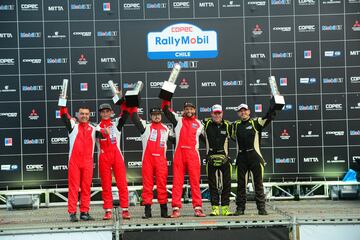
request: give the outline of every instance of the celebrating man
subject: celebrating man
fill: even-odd
[[[166,218],[168,217],[168,208],[167,210],[168,195],[166,187],[168,172],[167,160],[166,158],[167,142],[169,135],[172,135],[168,127],[161,122],[162,118],[162,109],[155,107],[150,110],[151,123],[148,123],[138,117],[137,108],[130,108],[129,110],[132,115],[132,120],[141,134],[143,149],[142,169],[143,185],[143,190],[142,194],[143,204],[145,207],[145,213],[143,218],[152,218],[151,207],[153,198],[154,176],[156,179],[158,201],[160,205],[161,213],[161,217]]]
[[[196,114],[195,105],[185,101],[183,109],[184,111],[182,116],[180,116],[174,112],[170,107],[170,101],[163,100],[162,104],[162,108],[166,116],[174,126],[176,140],[176,144],[173,163],[173,176],[172,203],[173,211],[171,217],[176,218],[180,217],[180,210],[182,206],[181,199],[183,187],[185,170],[187,170],[189,174],[193,207],[194,209],[194,215],[197,217],[206,217],[202,210],[202,201],[200,189],[200,160],[198,148],[199,148],[199,137],[203,129],[201,122],[196,117],[195,112]]]
[[[90,220],[94,220],[89,214],[90,197],[93,172],[93,156],[96,133],[95,127],[89,123],[90,113],[90,109],[87,107],[80,107],[78,114],[78,121],[70,116],[67,107],[60,107],[60,113],[61,117],[64,122],[69,134],[70,149],[68,167],[68,212],[70,215],[70,221],[75,222],[79,220],[76,217],[79,188],[81,189],[80,198],[80,219],[85,221]]]
[[[233,214],[229,209],[231,186],[231,169],[232,167],[228,156],[229,140],[231,133],[231,126],[229,122],[223,119],[223,115],[222,106],[218,104],[212,105],[211,118],[203,120],[206,143],[206,149],[207,171],[212,209],[211,216],[220,216],[220,210],[219,206],[221,201],[221,212],[223,216],[229,216]],[[221,197],[220,201],[219,195]]]
[[[128,208],[128,190],[126,176],[126,171],[123,157],[120,148],[120,140],[122,128],[128,117],[128,112],[122,110],[122,114],[119,118],[115,118],[112,122],[111,117],[113,111],[110,104],[105,103],[100,105],[99,110],[101,121],[99,124],[101,135],[102,135],[99,139],[99,166],[102,189],[102,196],[104,203],[103,207],[105,211],[105,214],[102,220],[110,220],[112,217],[113,200],[112,195],[112,172],[114,172],[115,179],[120,201],[120,206],[122,209],[122,219],[130,219]],[[121,108],[125,109],[125,103],[123,103]]]
[[[275,115],[275,111],[271,109],[268,112],[265,117],[250,118],[250,110],[247,104],[242,104],[237,107],[238,115],[241,119],[234,122],[232,128],[232,138],[237,141],[238,153],[236,161],[237,169],[237,196],[236,201],[237,207],[235,215],[243,215],[245,210],[246,195],[247,174],[250,170],[253,176],[255,191],[255,195],[258,212],[259,215],[266,215],[268,214],[265,208],[265,199],[263,183],[264,164],[265,163],[260,151],[260,141],[262,129],[267,126]]]

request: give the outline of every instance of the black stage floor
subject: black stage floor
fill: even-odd
[[[244,216],[218,217],[213,217],[197,218],[193,216],[191,204],[184,204],[181,217],[177,219],[168,219],[160,218],[159,205],[153,204],[153,218],[149,219],[142,219],[143,207],[139,206],[130,207],[131,220],[124,221],[120,220],[120,227],[122,231],[162,230],[167,229],[195,229],[224,227],[228,228],[233,227],[288,225],[294,224],[294,221],[306,223],[319,223],[323,222],[336,223],[345,223],[360,224],[360,200],[339,201],[325,200],[303,200],[299,201],[273,201],[267,203],[268,216],[258,216],[254,202],[248,202],[246,211]],[[69,222],[66,207],[59,207],[41,208],[37,210],[27,210],[23,209],[19,210],[8,211],[4,208],[0,209],[0,235],[11,234],[25,233],[69,231],[73,230],[90,229],[106,230],[114,228],[114,221],[102,221],[103,212],[101,205],[93,205],[90,213],[95,217],[95,221],[80,221],[75,223]],[[209,203],[204,203],[204,210],[207,215],[210,211],[210,207]],[[232,209],[235,210],[235,205],[232,201]]]

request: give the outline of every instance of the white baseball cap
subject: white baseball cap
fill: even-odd
[[[223,112],[222,107],[221,105],[217,104],[216,104],[212,106],[212,112],[215,112],[213,113],[218,112]]]
[[[249,109],[248,105],[243,103],[244,104],[241,104],[234,110],[238,112],[239,111],[243,108],[247,110]]]

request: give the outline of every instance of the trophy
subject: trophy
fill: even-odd
[[[58,102],[58,106],[62,107],[66,107],[67,101],[67,92],[69,80],[67,79],[63,79],[62,89],[60,94]]]
[[[285,100],[284,98],[280,93],[278,89],[276,81],[274,76],[270,76],[268,80],[269,80],[269,84],[271,89],[272,97],[270,101],[270,108],[274,110],[282,110],[285,104]]]
[[[108,83],[113,95],[113,98],[112,99],[114,104],[121,104],[123,100],[122,93],[123,92],[119,91],[112,80],[109,80]]]
[[[162,88],[159,95],[159,98],[164,100],[171,101],[171,99],[174,93],[176,88],[176,84],[175,83],[178,76],[180,72],[181,68],[180,64],[175,64],[167,81],[164,81]]]
[[[140,99],[141,101],[140,94],[141,90],[142,90],[144,85],[143,82],[139,81],[138,81],[135,86],[133,90],[128,90],[125,95],[126,105],[129,107],[138,107],[140,104]]]

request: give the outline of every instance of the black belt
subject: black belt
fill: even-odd
[[[256,150],[253,148],[249,149],[245,149],[237,151],[240,153],[250,152]]]

